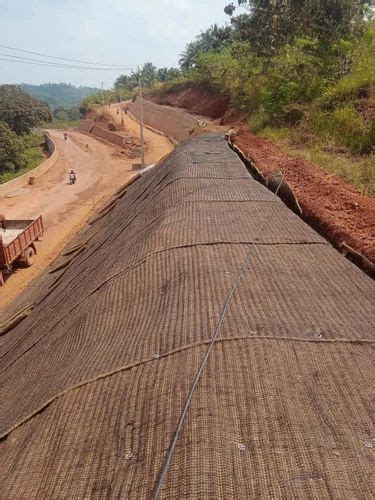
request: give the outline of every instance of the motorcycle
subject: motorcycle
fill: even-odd
[[[69,182],[71,185],[76,183],[76,175],[74,173],[70,173],[69,176]]]

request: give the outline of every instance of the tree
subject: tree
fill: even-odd
[[[0,85],[0,121],[7,123],[12,130],[19,134],[29,133],[32,128],[39,126],[45,122],[51,121],[51,114],[48,105],[36,99],[24,92],[18,87],[14,85]]]
[[[169,69],[167,68],[159,68],[157,71],[157,80],[161,82],[165,82],[169,80]]]
[[[363,0],[237,0],[237,7],[232,3],[228,4],[224,10],[231,18],[231,22],[234,29],[234,38],[251,42],[253,49],[258,55],[273,56],[286,43],[291,42],[295,37],[308,36],[326,43],[331,43],[340,39],[350,37],[363,27],[365,9],[367,2]],[[245,8],[250,13],[237,16],[233,15],[241,8]]]
[[[197,63],[199,55],[203,53],[216,52],[220,50],[229,44],[231,40],[232,30],[229,26],[220,27],[215,24],[205,31],[203,31],[197,36],[195,40],[187,44],[184,52],[180,56],[179,62],[181,69],[186,70],[195,67]]]
[[[117,89],[123,89],[132,90],[136,87],[138,86],[137,76],[134,73],[130,75],[120,75],[116,80],[114,84],[114,88]]]
[[[179,77],[181,74],[180,70],[177,68],[173,68],[173,67],[169,69],[168,74],[168,80],[172,80]]]
[[[151,87],[155,82],[157,78],[157,68],[150,62],[148,62],[143,65],[141,72],[142,85],[145,87]]]
[[[63,121],[68,121],[70,117],[69,116],[68,112],[65,110],[60,109],[60,110],[54,113],[54,116],[56,120]]]
[[[0,122],[0,173],[3,173],[7,171],[14,171],[22,166],[22,154],[24,150],[24,144],[22,139],[14,132],[10,129],[7,123]]]

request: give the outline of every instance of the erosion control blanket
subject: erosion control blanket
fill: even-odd
[[[371,404],[374,376],[373,342],[374,283],[282,204],[278,198],[252,178],[241,161],[219,134],[207,134],[183,143],[166,159],[135,182],[99,217],[94,218],[76,239],[86,243],[69,265],[48,276],[49,284],[35,296],[36,305],[31,314],[1,338],[0,482],[3,498],[149,498],[155,493],[164,498],[370,498],[373,491],[371,460],[375,445],[371,428]]]

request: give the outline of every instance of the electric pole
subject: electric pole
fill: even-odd
[[[140,110],[140,129],[141,151],[141,162],[142,168],[144,168],[145,162],[145,158],[144,137],[144,128],[143,103],[142,88],[141,73],[138,65],[138,80],[139,88]]]

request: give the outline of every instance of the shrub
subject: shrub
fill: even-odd
[[[338,107],[331,112],[319,111],[311,115],[310,124],[317,133],[333,140],[338,145],[346,146],[356,153],[369,153],[374,145],[374,124],[367,124],[363,118],[356,110],[353,104],[346,104],[340,107]]]

